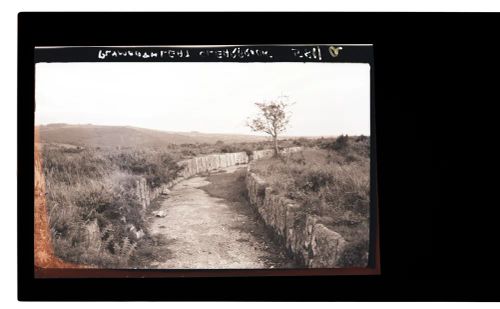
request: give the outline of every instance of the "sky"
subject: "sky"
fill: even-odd
[[[104,63],[36,63],[35,97],[36,103],[35,121],[37,125],[55,123],[131,126],[167,131],[188,132],[254,134],[245,124],[248,117],[256,115],[258,111],[254,103],[271,100],[285,94],[295,104],[289,109],[292,114],[289,127],[284,135],[295,136],[326,136],[343,134],[356,135],[370,135],[370,68],[369,64],[347,63],[146,63]]]

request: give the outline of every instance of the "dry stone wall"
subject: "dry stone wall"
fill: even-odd
[[[274,150],[272,149],[267,149],[263,150],[253,151],[251,156],[250,161],[259,159],[272,157],[274,154]],[[282,151],[280,152],[285,155],[296,152],[300,151],[303,147],[291,147],[280,150]]]
[[[155,189],[150,189],[145,178],[140,178],[136,183],[136,195],[138,198],[143,209],[147,209],[153,200],[160,196],[163,193],[167,193],[169,189],[182,180],[196,175],[201,173],[218,170],[219,169],[237,165],[246,164],[252,160],[271,157],[274,153],[273,150],[265,149],[267,150],[261,150],[253,151],[249,157],[246,152],[228,153],[214,154],[196,157],[180,161],[178,164],[183,167],[179,177],[168,183]],[[287,154],[299,151],[301,147],[292,147],[281,150],[285,154]]]
[[[249,200],[251,204],[257,211],[265,223],[274,233],[277,239],[285,246],[287,251],[294,256],[295,259],[304,266],[312,268],[337,268],[342,267],[339,261],[346,244],[346,242],[341,235],[318,222],[317,216],[307,215],[300,211],[300,206],[290,200],[273,193],[273,188],[251,170],[251,164],[247,169],[246,183],[247,187]]]
[[[146,179],[141,176],[136,182],[136,195],[141,205],[143,210],[146,210],[150,205],[152,201],[158,197],[163,193],[167,193],[170,187],[171,187],[178,181],[173,181],[168,184],[163,185],[159,187],[152,189],[148,186]]]
[[[262,150],[254,151],[252,153],[252,160],[255,160],[265,158],[272,157],[274,153],[274,150],[270,149],[264,149],[266,150]]]
[[[241,164],[245,164],[249,162],[249,156],[244,152],[240,152],[236,153],[214,154],[205,156],[197,157],[190,159],[184,160],[179,162],[179,165],[185,167],[181,173],[181,177],[186,178],[193,176],[200,173],[211,171],[232,166]]]
[[[282,150],[282,153],[286,155],[297,152],[301,151],[304,148],[300,147],[288,147],[290,148],[286,148]]]

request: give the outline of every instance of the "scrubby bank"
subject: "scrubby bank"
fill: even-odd
[[[42,152],[42,167],[45,184],[46,200],[50,232],[55,255],[65,261],[77,264],[90,265],[94,267],[122,267],[146,265],[154,256],[153,246],[160,244],[162,240],[149,235],[146,223],[147,208],[153,199],[159,195],[167,183],[176,178],[181,169],[173,159],[166,153],[150,150],[116,150],[86,149],[78,147],[65,147],[44,145]]]
[[[255,161],[250,165],[247,177],[247,185],[250,202],[255,206],[268,226],[274,230],[277,237],[295,257],[308,267],[364,267],[368,263],[370,199],[370,178],[369,137],[352,137],[342,136],[336,139],[331,139],[316,143],[313,148],[308,148],[280,159],[270,158]]]

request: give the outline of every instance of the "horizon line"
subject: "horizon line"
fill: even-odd
[[[35,124],[35,127],[44,126],[64,125],[69,126],[90,126],[113,127],[125,127],[141,129],[167,133],[194,133],[203,134],[226,135],[234,135],[247,136],[259,138],[267,138],[271,136],[267,135],[259,135],[248,133],[228,133],[214,132],[198,131],[194,130],[190,131],[182,131],[170,130],[156,129],[131,125],[119,125],[103,124],[81,123],[73,123],[56,122],[52,123],[43,123]],[[339,134],[330,134],[308,135],[294,135],[280,134],[281,137],[297,138],[304,137],[314,137],[318,138],[323,137],[337,137],[341,135],[359,136],[361,135],[370,136],[370,134],[352,134],[343,132]]]

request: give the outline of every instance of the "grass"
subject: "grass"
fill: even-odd
[[[340,233],[349,244],[342,258],[342,263],[346,266],[352,266],[359,265],[367,257],[369,244],[370,171],[369,150],[369,137],[349,137],[345,136],[334,140],[326,140],[316,143],[316,148],[309,148],[281,159],[273,158],[255,161],[254,171],[265,179],[272,187],[275,193],[294,200],[300,205],[304,214],[312,214],[318,216],[321,222]]]
[[[272,147],[271,141],[231,143],[164,144],[137,149],[133,147],[107,147],[84,144],[72,144],[44,144],[41,151],[49,225],[55,254],[64,261],[106,268],[140,267],[164,257],[167,240],[149,233],[146,219],[149,214],[143,210],[136,192],[139,179],[145,178],[149,188],[154,189],[174,179],[180,171],[176,161],[204,154],[260,150]],[[289,139],[280,141],[280,147],[303,146],[325,149],[312,152],[304,152],[305,157],[293,155],[288,163],[290,167],[295,166],[295,171],[309,180],[303,183],[294,183],[292,174],[281,184],[277,183],[275,188],[291,194],[303,192],[304,196],[316,197],[310,200],[309,208],[327,218],[359,220],[355,215],[347,216],[345,211],[337,212],[344,216],[329,215],[346,203],[356,205],[351,200],[362,201],[352,213],[356,214],[364,208],[363,199],[356,195],[344,195],[345,202],[331,194],[333,201],[323,198],[329,196],[327,191],[336,186],[338,182],[328,183],[329,176],[348,172],[352,179],[346,178],[347,183],[337,190],[342,190],[350,185],[357,191],[359,177],[354,173],[366,173],[355,165],[364,166],[365,158],[364,148],[358,144],[351,145],[352,151],[329,150],[336,139]],[[210,194],[231,201],[236,204],[246,202],[246,193],[243,170],[231,174],[212,175],[209,179],[215,183],[204,188]],[[306,162],[318,160],[311,156],[323,156],[331,165],[335,162],[343,168],[333,167],[324,176],[322,169],[301,168],[310,170],[310,174],[300,174],[300,168]],[[282,163],[263,159],[261,163],[288,173]],[[287,181],[296,187],[287,187]],[[298,199],[303,197],[291,196]]]
[[[76,148],[45,145],[42,151],[42,165],[46,186],[46,197],[50,228],[55,254],[64,261],[101,267],[116,268],[145,265],[155,258],[154,248],[163,242],[148,233],[145,214],[136,192],[138,180],[142,177],[146,178],[147,184],[151,189],[166,183],[174,178],[180,170],[168,153],[155,150],[121,150]]]
[[[247,203],[247,191],[245,183],[246,172],[246,168],[241,168],[232,173],[215,173],[207,175],[208,177],[209,184],[202,187],[208,194],[215,197],[222,198],[228,201],[235,203]]]

